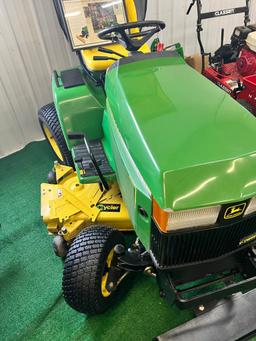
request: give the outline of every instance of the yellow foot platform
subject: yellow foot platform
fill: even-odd
[[[128,212],[122,198],[117,182],[110,183],[110,190],[104,191],[98,183],[88,184],[80,184],[76,172],[70,167],[56,164],[55,168],[57,184],[41,184],[41,214],[45,223],[47,224],[48,231],[56,235],[62,235],[66,241],[70,241],[74,239],[83,228],[94,224],[105,225],[125,231],[129,231],[133,230],[132,224],[129,218]]]

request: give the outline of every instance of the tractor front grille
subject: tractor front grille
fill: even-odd
[[[220,257],[227,254],[240,250],[244,245],[240,245],[241,240],[256,233],[256,215],[250,216],[239,221],[231,224],[219,226],[215,226],[208,228],[197,230],[186,231],[177,233],[164,233],[160,232],[153,220],[152,222],[151,241],[151,250],[154,258],[158,266],[162,268],[167,268],[205,261]],[[256,239],[254,237],[249,240]]]

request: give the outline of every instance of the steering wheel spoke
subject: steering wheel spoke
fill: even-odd
[[[126,47],[127,50],[131,52],[135,52],[139,50],[153,35],[159,32],[165,28],[165,23],[161,21],[144,21],[140,22],[127,23],[118,25],[102,30],[98,35],[100,39],[105,40],[110,40],[116,42],[118,42]],[[130,33],[133,29],[137,29],[140,31],[137,33]],[[143,31],[144,28],[147,28],[147,30]]]

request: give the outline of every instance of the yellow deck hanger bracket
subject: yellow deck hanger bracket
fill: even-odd
[[[101,191],[98,183],[84,184],[80,184],[76,173],[72,168],[55,163],[55,168],[57,184],[41,184],[41,214],[48,228],[48,232],[52,233],[56,235],[61,233],[66,241],[70,241],[75,238],[82,229],[95,223],[110,226],[125,231],[133,229],[126,206],[120,194],[120,190],[117,182],[111,183],[111,188],[106,192]]]
[[[64,159],[62,155],[61,151],[53,135],[49,129],[44,123],[43,125],[43,129],[47,139],[49,142],[52,148],[56,154],[58,158],[62,161],[64,161]]]

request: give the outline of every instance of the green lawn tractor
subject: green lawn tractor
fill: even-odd
[[[186,64],[180,50],[175,50],[152,53],[146,44],[154,35],[166,27],[162,21],[137,21],[136,3],[129,1],[126,7],[127,22],[103,29],[98,35],[103,44],[77,51],[82,67],[54,73],[52,81],[54,104],[42,108],[38,115],[44,132],[55,152],[58,159],[49,175],[49,183],[41,186],[42,215],[50,233],[54,235],[54,246],[56,254],[65,259],[63,278],[63,293],[67,303],[81,313],[92,314],[102,313],[113,304],[121,287],[132,273],[144,272],[156,278],[162,295],[171,304],[175,303],[181,308],[204,307],[209,301],[218,300],[238,292],[247,292],[256,287],[256,123],[254,117],[224,92]],[[124,238],[125,231],[134,231],[135,241],[127,246]],[[63,21],[69,17],[63,15]]]

